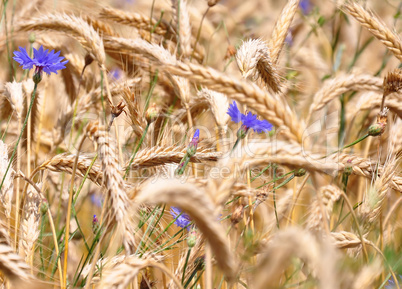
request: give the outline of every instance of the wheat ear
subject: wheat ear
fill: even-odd
[[[0,199],[3,205],[5,210],[5,214],[8,220],[11,218],[12,202],[14,191],[13,179],[14,171],[11,167],[8,171],[2,187],[0,193]],[[0,140],[0,176],[2,180],[4,178],[4,174],[7,168],[9,162],[8,158],[8,154],[7,145]]]
[[[314,270],[319,282],[318,288],[334,289],[339,287],[339,280],[336,279],[336,254],[331,245],[325,242],[319,243],[311,233],[297,228],[288,228],[277,232],[266,245],[261,255],[257,265],[258,271],[256,277],[256,288],[266,288],[266,284],[270,284],[275,289],[274,285],[278,282],[282,272],[293,255],[305,261],[308,266]]]
[[[150,267],[154,267],[159,269],[171,278],[175,284],[178,289],[183,288],[181,284],[173,274],[161,263],[159,263],[149,258],[141,259],[135,256],[130,256],[125,258],[122,262],[118,263],[110,269],[103,273],[105,276],[103,277],[99,288],[112,289],[123,289],[127,287],[134,279],[139,273],[143,269]]]
[[[396,32],[392,31],[371,11],[366,9],[360,4],[354,1],[349,1],[340,8],[355,18],[360,24],[366,28],[379,40],[393,53],[395,57],[402,61],[402,44],[401,40],[399,36]]]
[[[270,39],[269,46],[271,49],[271,58],[274,64],[278,62],[280,54],[282,50],[289,29],[296,12],[299,4],[299,0],[289,0],[283,10],[279,18],[276,23]]]
[[[112,213],[110,217],[112,222],[109,226],[116,222],[117,225],[118,233],[123,240],[123,243],[126,250],[126,254],[129,255],[134,245],[133,235],[128,233],[133,227],[131,223],[131,218],[132,212],[130,209],[130,203],[127,195],[125,191],[125,186],[123,178],[118,167],[119,166],[116,148],[114,142],[109,135],[105,128],[99,126],[98,121],[93,123],[89,123],[86,129],[86,132],[89,138],[93,139],[98,144],[98,153],[102,164],[103,180],[111,205]]]
[[[238,49],[236,55],[236,61],[239,68],[244,78],[254,81],[260,78],[265,84],[268,87],[274,92],[276,93],[280,92],[281,80],[279,75],[275,66],[271,61],[270,52],[269,48],[265,42],[260,39],[246,40]]]

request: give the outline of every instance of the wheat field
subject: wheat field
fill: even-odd
[[[398,0],[377,1],[335,0],[52,0],[3,0],[1,5],[0,54],[2,65],[0,72],[0,288],[102,288],[106,289],[185,288],[216,289],[311,288],[398,288],[402,287],[402,57],[402,2]]]

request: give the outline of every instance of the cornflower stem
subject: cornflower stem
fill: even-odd
[[[276,220],[277,228],[280,229],[278,216],[277,212],[276,199],[276,195],[275,182],[274,184],[273,193],[273,197],[274,211]],[[276,176],[277,166],[275,165],[273,170],[274,178],[275,180]]]
[[[125,174],[123,179],[125,180],[127,177],[128,173],[136,155],[144,140],[150,125],[149,122],[146,126],[144,131],[133,155],[130,160],[129,165],[127,166]]]
[[[77,153],[74,163],[72,172],[71,179],[69,194],[68,206],[66,219],[65,236],[64,235],[65,240],[64,257],[63,278],[63,286],[65,286],[61,288],[67,288],[67,272],[68,250],[69,240],[70,226],[70,222],[72,206],[73,195],[74,181],[76,173],[78,161],[79,159],[79,153],[86,138],[84,134],[78,146]]]
[[[283,182],[277,186],[272,189],[276,190],[282,187],[291,181],[295,176],[293,173],[290,177]]]
[[[272,166],[272,164],[270,164],[262,170],[258,175],[251,179],[251,183],[252,182],[257,178],[261,176],[264,172]],[[275,176],[274,177],[275,179]]]
[[[187,253],[185,262],[183,270],[182,279],[181,281],[182,285],[184,284],[185,274],[188,263],[188,262],[190,255],[191,251],[191,247],[189,247]]]
[[[13,161],[19,145],[23,134],[27,124],[29,116],[31,112],[32,108],[35,98],[37,87],[37,83],[35,83],[34,89],[32,95],[31,100],[26,117],[16,144],[15,144],[12,155],[9,162],[6,170],[3,177],[2,181],[0,185],[0,189],[1,189],[4,183],[5,179]],[[19,197],[20,199],[19,191],[17,191],[16,200],[16,207],[15,228],[15,244],[17,247],[17,238],[19,214]]]
[[[232,152],[233,152],[239,143],[241,139],[239,138],[238,137],[231,151]]]
[[[17,149],[17,153],[18,159],[17,157],[16,167],[18,173],[21,169],[21,143],[18,143]],[[16,200],[17,205],[20,201],[20,194],[19,196],[20,188],[20,181],[18,178],[16,181],[16,193],[17,191]],[[18,131],[21,131],[22,125],[22,119],[20,116],[18,119]],[[17,234],[15,234],[15,246],[17,249]]]
[[[275,178],[272,180],[266,183],[265,183],[255,189],[258,189],[262,187],[275,182],[286,177],[286,176],[294,173],[296,171],[294,170],[293,170],[289,172],[280,177],[276,178]],[[276,189],[278,188],[277,186]]]
[[[325,158],[331,155],[339,152],[356,144],[364,140],[365,139],[371,135],[367,134],[365,135],[351,143],[345,146],[340,149],[333,152],[323,157],[324,158]]]
[[[190,158],[187,153],[185,155],[180,162],[178,167],[177,168],[175,172],[177,175],[181,175],[185,172],[184,171],[190,160]]]

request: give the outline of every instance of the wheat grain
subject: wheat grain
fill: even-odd
[[[303,125],[289,108],[269,94],[251,83],[235,79],[217,71],[209,67],[206,68],[199,65],[176,61],[171,55],[167,55],[166,50],[159,46],[148,43],[140,39],[133,40],[111,37],[104,40],[108,43],[113,42],[116,50],[118,46],[124,51],[130,51],[141,54],[144,56],[162,63],[164,70],[172,74],[188,78],[190,80],[205,86],[213,90],[229,95],[234,99],[242,103],[246,104],[248,108],[253,109],[262,117],[266,119],[279,128],[283,127],[282,133],[292,140],[296,140],[301,141],[302,137]]]

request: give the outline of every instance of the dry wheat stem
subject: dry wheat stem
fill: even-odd
[[[225,229],[218,223],[214,205],[212,202],[202,190],[193,185],[181,183],[179,179],[171,179],[169,180],[151,180],[139,193],[134,200],[138,203],[167,203],[170,205],[179,207],[188,213],[210,244],[219,266],[229,280],[233,281],[236,275],[236,264],[227,242],[225,234]]]
[[[379,40],[393,53],[395,57],[402,61],[402,44],[401,40],[399,36],[396,32],[390,30],[374,13],[370,11],[365,9],[362,5],[353,1],[349,1],[341,7],[345,12],[353,16],[360,24],[366,28]]]
[[[283,47],[289,29],[296,12],[299,4],[299,0],[289,0],[283,10],[279,18],[276,23],[270,39],[269,46],[271,49],[271,58],[274,64],[278,63],[279,57]]]

